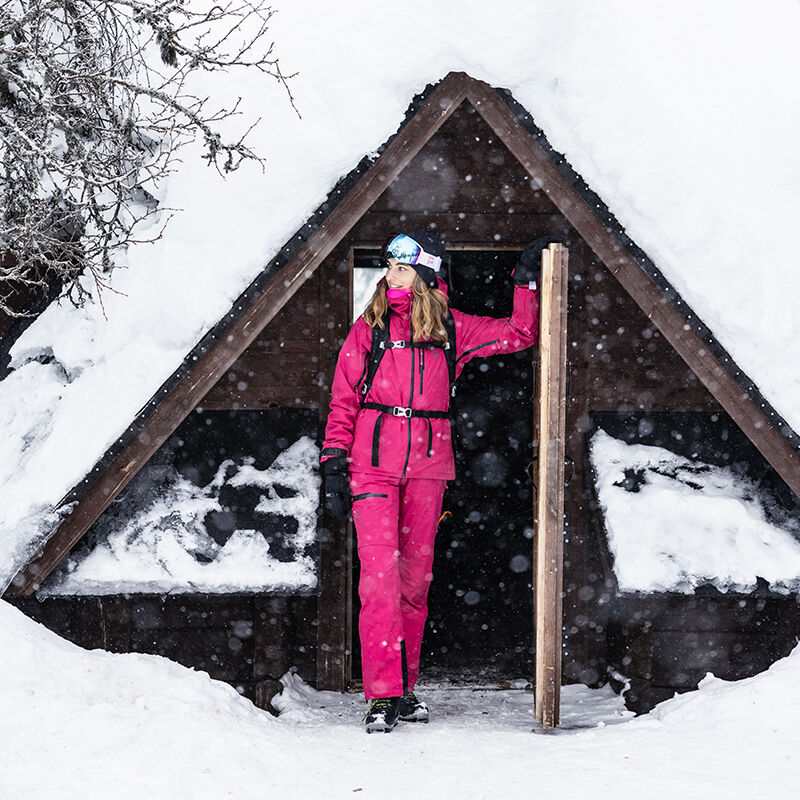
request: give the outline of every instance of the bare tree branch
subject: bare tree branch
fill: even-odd
[[[263,164],[263,159],[244,143],[252,127],[238,140],[226,140],[215,126],[239,112],[239,101],[231,108],[210,108],[208,98],[199,98],[186,89],[189,76],[198,71],[256,70],[273,78],[285,89],[291,106],[297,111],[288,83],[292,76],[284,76],[267,35],[273,9],[259,0],[227,0],[217,3],[194,0],[0,0],[0,311],[16,316],[8,301],[15,291],[60,286],[62,294],[78,304],[108,288],[114,253],[135,242],[154,241],[162,236],[166,210],[158,208],[152,192],[172,170],[177,149],[199,136],[205,145],[204,158],[222,174],[235,170],[245,159]],[[142,239],[134,232],[158,213],[163,224]],[[90,275],[93,291],[79,278]]]

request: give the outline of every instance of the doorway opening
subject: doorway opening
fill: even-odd
[[[433,579],[429,595],[429,613],[422,647],[421,678],[436,680],[494,681],[532,676],[533,665],[532,537],[532,486],[525,470],[532,462],[534,353],[530,349],[515,354],[472,359],[463,370],[451,405],[456,467],[456,479],[448,483],[442,510],[450,513],[440,524],[436,540]],[[453,262],[448,279],[451,305],[465,313],[498,317],[511,316],[513,304],[513,281],[511,275],[520,249],[450,249]],[[356,249],[353,258],[354,318],[361,313],[383,271],[375,265],[379,254],[377,249]],[[354,683],[361,677],[357,619],[360,608],[358,593],[359,568],[356,545],[353,539],[353,650],[352,666]]]

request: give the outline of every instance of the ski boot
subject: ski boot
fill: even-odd
[[[414,722],[429,722],[429,713],[427,705],[423,702],[419,701],[413,692],[409,692],[399,699],[399,719],[403,721]]]
[[[398,714],[400,699],[399,697],[391,697],[387,698],[377,698],[372,700],[369,708],[364,718],[366,733],[381,732],[389,733],[394,728],[398,720]]]

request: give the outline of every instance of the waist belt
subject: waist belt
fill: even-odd
[[[411,418],[412,417],[435,418],[449,418],[449,411],[423,410],[393,406],[367,401],[362,404],[362,407],[376,410],[399,417]]]
[[[377,410],[383,413],[376,420],[373,432],[372,459],[372,467],[379,467],[379,446],[380,432],[383,414],[390,414],[396,417],[403,417],[408,419],[414,417],[424,418],[428,420],[428,439],[427,458],[432,456],[432,427],[430,419],[435,418],[449,419],[448,411],[425,410],[386,405],[365,400],[362,404],[363,408]]]

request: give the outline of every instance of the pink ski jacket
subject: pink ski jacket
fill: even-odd
[[[407,416],[408,410],[448,412],[450,393],[449,375],[445,353],[441,348],[394,347],[386,349],[367,396],[361,396],[372,339],[372,331],[362,316],[353,325],[339,354],[332,387],[332,396],[322,456],[347,453],[350,472],[369,472],[396,477],[452,480],[455,476],[450,424],[445,415],[432,418]],[[515,286],[513,311],[511,318],[496,318],[472,315],[451,309],[455,325],[457,354],[456,377],[472,358],[519,351],[533,345],[537,341],[539,309],[538,290]],[[411,340],[411,298],[407,296],[390,302],[390,341]],[[364,407],[365,403],[393,407],[394,413]]]

